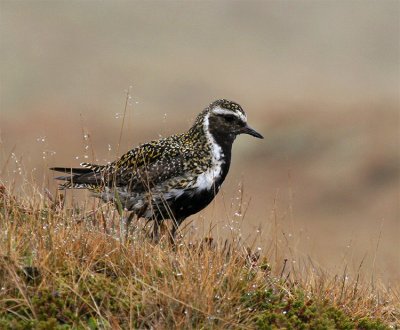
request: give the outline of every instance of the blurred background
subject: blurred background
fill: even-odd
[[[50,166],[77,166],[81,161],[107,162],[140,143],[187,129],[201,110],[216,98],[227,98],[239,102],[247,112],[250,124],[265,136],[264,141],[242,136],[235,142],[231,171],[220,194],[213,205],[194,217],[193,226],[199,226],[213,218],[222,234],[240,221],[243,237],[261,230],[261,242],[275,235],[297,253],[336,273],[343,273],[344,263],[356,270],[364,257],[363,267],[389,284],[400,279],[399,140],[400,79],[399,58],[399,1],[393,1],[130,1],[2,1],[0,5],[0,160],[1,181],[23,191],[32,181],[55,192],[54,175],[46,169]],[[128,101],[121,145],[117,149],[128,90],[131,96]],[[240,193],[247,212],[237,212]]]

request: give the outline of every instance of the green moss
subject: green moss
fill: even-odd
[[[75,303],[68,295],[63,292],[55,291],[51,292],[45,288],[39,292],[34,294],[31,298],[31,302],[34,313],[34,315],[32,311],[33,316],[35,315],[37,320],[42,321],[46,321],[50,319],[53,319],[57,321],[61,324],[69,323],[74,321],[78,318],[74,312],[75,308]]]
[[[0,329],[9,330],[32,330],[64,330],[71,329],[71,326],[65,324],[61,324],[54,318],[50,318],[46,320],[27,320],[15,318],[6,317],[4,318],[0,318]]]
[[[25,293],[29,297],[30,304],[20,304],[25,299],[19,291],[15,291],[16,300],[10,300],[4,305],[5,311],[0,313],[0,329],[66,329],[68,325],[72,325],[75,329],[78,324],[85,324],[85,328],[96,329],[108,322],[103,320],[101,322],[97,319],[99,311],[117,316],[123,319],[128,319],[129,307],[130,309],[129,300],[124,296],[123,289],[127,283],[122,283],[122,279],[113,279],[100,274],[93,274],[80,281],[76,288],[72,288],[60,281],[59,285],[51,289],[47,288],[29,287]],[[135,311],[140,311],[142,307],[138,305]],[[72,277],[70,276],[65,279],[65,282]]]
[[[364,330],[385,330],[390,329],[389,327],[382,323],[383,322],[379,320],[375,320],[367,318],[363,318],[358,321],[357,329]]]
[[[314,301],[306,296],[301,290],[294,290],[291,292],[284,292],[277,290],[272,287],[266,287],[255,291],[245,292],[241,300],[243,304],[257,312],[254,318],[254,324],[257,329],[278,329],[282,328],[289,329],[345,329],[388,329],[385,325],[378,320],[363,319],[359,321],[355,321],[339,309],[333,306],[326,301]]]

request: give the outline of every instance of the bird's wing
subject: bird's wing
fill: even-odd
[[[130,190],[140,191],[141,190],[146,190],[153,186],[168,180],[172,178],[181,176],[185,170],[185,160],[192,156],[190,148],[183,147],[181,142],[175,135],[166,139],[144,144],[132,150],[125,154],[118,160],[106,166],[102,174],[105,185],[110,186],[128,186]]]
[[[102,190],[102,187],[127,187],[128,190],[138,192],[148,190],[152,187],[167,181],[169,185],[176,187],[184,187],[185,183],[181,180],[185,175],[194,171],[197,165],[195,162],[188,161],[201,151],[196,150],[188,143],[182,142],[181,136],[172,136],[161,140],[155,141],[143,144],[131,150],[125,154],[119,159],[107,165],[98,165],[86,163],[82,163],[83,168],[78,169],[60,168],[52,168],[54,170],[72,174],[72,175],[60,177],[57,179],[69,181],[61,185],[61,189],[68,188],[87,188],[93,190]]]

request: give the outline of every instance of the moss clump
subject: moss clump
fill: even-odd
[[[18,330],[25,330],[29,329],[42,330],[65,330],[71,328],[68,324],[61,324],[54,318],[50,318],[46,320],[25,320],[14,318],[9,317],[0,318],[0,329],[9,330],[7,329]]]
[[[278,329],[282,328],[291,329],[380,329],[390,329],[384,324],[378,320],[365,319],[355,320],[336,307],[332,306],[328,301],[315,301],[311,298],[306,297],[303,291],[297,289],[289,292],[280,290],[275,287],[269,286],[259,290],[245,293],[242,297],[242,302],[251,310],[255,310],[254,325],[259,329]]]
[[[384,330],[389,329],[380,319],[376,320],[368,318],[363,318],[358,321],[358,329],[367,330]]]
[[[43,283],[33,282],[21,271],[21,278],[28,285],[23,292],[13,288],[13,298],[0,305],[0,329],[57,329],[82,328],[97,329],[109,326],[109,322],[102,315],[110,315],[119,324],[125,324],[128,319],[135,327],[136,321],[129,313],[134,309],[135,313],[140,313],[143,305],[139,304],[132,306],[125,290],[130,283],[130,278],[110,276],[97,273],[89,273],[85,277],[63,271],[58,273],[57,282],[44,288]]]

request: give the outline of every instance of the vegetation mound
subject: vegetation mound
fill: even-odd
[[[237,237],[229,241],[206,239],[191,242],[186,237],[172,247],[167,238],[155,245],[141,229],[135,229],[125,237],[118,228],[119,218],[106,206],[87,213],[79,208],[66,208],[61,198],[40,198],[36,201],[12,197],[3,186],[0,192],[0,329],[116,329],[145,328],[168,329],[175,328],[306,329],[394,329],[399,319],[398,304],[394,294],[377,292],[357,282],[351,283],[338,277],[331,278],[322,272],[314,271],[312,276],[292,272],[283,259],[280,269],[269,266],[268,256],[260,255],[258,250],[247,247]]]

